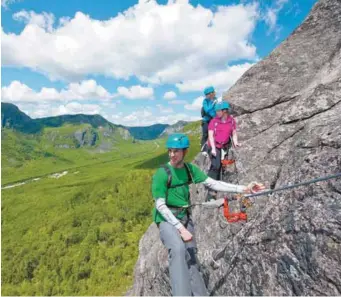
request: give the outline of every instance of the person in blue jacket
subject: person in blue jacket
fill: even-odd
[[[204,89],[205,98],[203,101],[203,105],[201,110],[202,122],[202,132],[201,147],[201,151],[206,153],[208,149],[207,145],[208,135],[208,127],[209,123],[216,115],[215,109],[215,105],[217,101],[216,94],[213,86],[209,86]]]

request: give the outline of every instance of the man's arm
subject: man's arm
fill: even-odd
[[[179,230],[183,226],[180,221],[176,218],[172,212],[167,206],[165,202],[165,198],[158,198],[155,200],[155,204],[156,208],[168,223],[169,223]]]
[[[155,202],[156,208],[159,211],[166,221],[172,225],[179,231],[180,235],[185,242],[191,241],[193,237],[193,236],[181,223],[174,215],[165,203],[165,198],[157,198]]]
[[[246,191],[247,189],[247,187],[243,185],[239,185],[227,183],[222,181],[218,181],[213,179],[209,177],[207,177],[207,179],[203,182],[202,183],[206,186],[216,191],[227,192],[238,193],[242,193]]]
[[[167,194],[167,190],[168,176],[164,168],[159,168],[154,175],[152,179],[152,195],[155,201],[155,207],[167,222],[168,222],[174,226],[178,229],[182,226],[178,219],[174,216],[170,209],[167,207],[165,198]]]

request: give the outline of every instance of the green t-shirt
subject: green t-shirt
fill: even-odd
[[[168,176],[164,168],[159,168],[154,175],[152,179],[152,195],[154,199],[161,198],[166,198],[168,189],[167,205],[171,206],[178,207],[189,205],[190,201],[188,201],[189,193],[189,185],[187,184],[188,180],[188,176],[187,171],[185,167],[179,168],[174,168],[169,163],[165,166],[168,166],[171,172],[172,179],[171,182],[171,186],[183,184],[185,185],[173,188],[167,188]],[[202,171],[195,165],[190,163],[186,163],[188,166],[194,183],[201,183],[207,179],[207,175]],[[154,206],[153,213],[153,218],[156,223],[162,222],[166,220],[161,215]],[[171,209],[178,219],[180,219],[184,217],[186,213],[185,211],[181,211],[181,212]]]

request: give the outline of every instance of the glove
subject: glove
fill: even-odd
[[[255,182],[250,182],[252,183],[248,184],[246,190],[245,188],[245,192],[251,194],[260,192],[265,190],[265,186],[261,183]]]
[[[204,208],[209,208],[213,209],[214,208],[218,208],[224,205],[224,198],[220,198],[222,199],[212,200],[211,200],[207,202],[202,203],[202,206],[206,207]]]

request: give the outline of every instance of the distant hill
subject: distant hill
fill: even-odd
[[[170,133],[182,131],[189,134],[195,134],[192,129],[193,123],[188,123],[184,121],[180,121],[173,125],[161,124],[157,124],[145,127],[127,127],[120,125],[116,125],[108,121],[100,115],[87,115],[81,114],[56,116],[36,119],[32,119],[13,104],[9,103],[1,103],[2,110],[1,114],[2,132],[2,157],[3,163],[6,167],[21,166],[25,161],[38,159],[62,154],[66,150],[76,150],[81,148],[85,148],[95,154],[121,150],[130,150],[130,146],[138,145],[143,140],[153,140],[167,135]]]
[[[154,125],[142,127],[125,127],[130,133],[134,138],[144,140],[151,140],[159,137],[162,133],[169,125],[167,124],[154,124]]]
[[[128,137],[127,133],[134,138],[140,140],[150,140],[176,132],[183,131],[183,128],[190,122],[180,121],[172,125],[164,124],[155,124],[150,126],[140,127],[130,127],[114,124],[108,121],[100,115],[87,115],[83,114],[69,115],[65,115],[50,117],[36,119],[32,119],[27,115],[21,111],[19,109],[16,105],[9,103],[1,103],[2,113],[1,111],[2,128],[10,128],[25,133],[40,133],[44,127],[61,127],[66,124],[79,125],[88,124],[95,129],[100,128],[107,127],[107,129],[112,130],[120,129],[126,131],[126,137]]]
[[[177,132],[183,131],[183,128],[190,122],[182,121],[178,121],[178,122],[172,125],[164,124],[155,124],[150,126],[140,127],[125,127],[130,133],[134,138],[144,140],[150,140]]]
[[[189,124],[191,122],[182,121],[178,121],[178,122],[172,125],[167,126],[167,128],[162,132],[160,136],[163,136],[178,132],[182,132],[183,131],[185,126]]]
[[[70,115],[64,115],[44,118],[32,119],[18,108],[16,105],[9,103],[5,103],[1,102],[1,118],[2,128],[11,128],[19,131],[25,133],[36,133],[41,131],[45,127],[60,127],[66,124],[75,124],[73,125],[89,124],[95,128],[108,125],[115,127],[120,127],[117,125],[115,125],[105,119],[99,115],[86,115],[82,114]]]
[[[42,127],[40,123],[33,119],[32,119],[27,115],[21,111],[19,109],[16,105],[9,103],[1,103],[1,128],[11,128],[15,130],[19,131],[23,133],[36,133],[41,131]]]
[[[82,114],[72,115],[66,115],[36,119],[32,119],[27,115],[21,111],[14,104],[6,103],[1,103],[2,111],[1,110],[2,136],[2,153],[10,159],[11,155],[18,151],[17,160],[24,158],[32,159],[37,154],[32,152],[42,151],[44,153],[48,149],[52,148],[57,149],[75,149],[83,147],[94,149],[94,152],[102,153],[110,151],[120,143],[135,141],[126,128],[111,123],[99,115],[86,115]]]
[[[109,125],[112,126],[117,126],[106,120],[106,119],[99,115],[91,115],[77,114],[75,115],[65,115],[50,117],[36,119],[35,121],[43,126],[52,127],[59,127],[67,123],[70,124],[90,124],[92,127],[97,128],[101,126]]]

